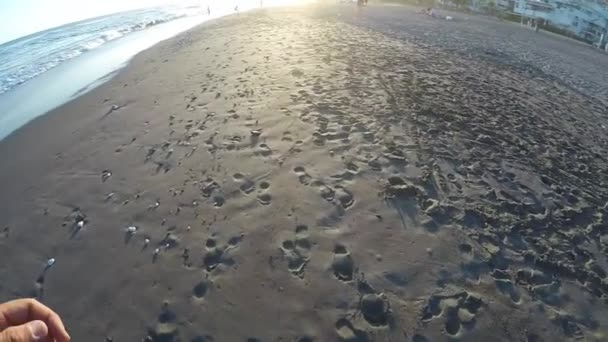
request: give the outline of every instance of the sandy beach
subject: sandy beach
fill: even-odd
[[[480,341],[607,341],[608,332],[608,55],[571,41],[489,18],[455,14],[452,22],[421,16],[413,6],[370,6],[362,10],[346,5],[260,10],[211,21],[142,52],[111,81],[33,121],[0,142],[0,301],[26,296],[37,297],[61,314],[74,341]]]

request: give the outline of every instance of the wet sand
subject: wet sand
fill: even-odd
[[[601,341],[608,338],[607,278],[608,224],[606,71],[608,56],[569,41],[489,19],[456,15],[453,23],[418,15],[410,7],[372,6],[361,11],[347,6],[257,11],[212,21],[143,52],[113,80],[25,126],[0,143],[0,300],[35,295],[63,315],[74,341],[295,341]],[[45,269],[49,257],[57,262]]]

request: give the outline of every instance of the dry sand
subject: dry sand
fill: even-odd
[[[370,7],[361,12],[349,7],[261,11],[222,19],[201,26],[142,53],[112,81],[24,127],[0,143],[0,300],[35,295],[62,314],[75,341],[306,341],[547,341],[608,339],[608,227],[606,55],[565,40],[493,20],[456,15],[456,22],[444,22],[425,17],[406,7]],[[44,266],[51,256],[57,262],[45,271]]]

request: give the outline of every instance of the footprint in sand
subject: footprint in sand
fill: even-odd
[[[351,342],[366,342],[370,340],[366,332],[358,329],[354,327],[352,323],[346,318],[340,318],[335,324],[335,329],[337,336],[340,341]]]
[[[265,190],[269,189],[270,187],[270,183],[265,181],[263,181],[259,183],[259,185],[260,189]]]
[[[336,186],[335,194],[335,198],[338,200],[340,205],[345,209],[350,208],[354,203],[354,196],[350,191],[345,188],[341,186]]]
[[[294,171],[298,177],[299,180],[301,184],[305,185],[309,185],[312,179],[312,177],[306,173],[306,172],[305,168],[301,166],[298,166],[294,168]]]
[[[521,297],[517,289],[512,282],[511,277],[506,271],[498,269],[494,269],[490,276],[495,280],[495,284],[499,291],[505,295],[509,296],[512,302],[516,304],[520,303]]]
[[[308,227],[304,225],[297,225],[295,232],[295,236],[293,240],[286,240],[282,242],[281,249],[287,261],[289,271],[296,276],[303,277],[304,270],[310,258],[309,253],[310,255],[311,244],[308,238]]]
[[[390,308],[387,300],[385,296],[381,294],[369,293],[362,296],[360,303],[360,309],[362,313],[364,318],[370,325],[375,326],[386,326],[388,323]]]
[[[263,156],[266,157],[271,155],[272,154],[272,150],[271,149],[267,144],[263,143],[261,144],[259,144],[257,152],[258,153]]]
[[[238,248],[239,243],[242,241],[243,235],[235,236],[229,239],[227,245],[220,245],[215,238],[211,237],[206,241],[205,248],[206,252],[203,258],[203,265],[208,272],[234,265],[234,261],[231,257],[230,254],[233,249]]]
[[[258,195],[257,200],[258,198],[258,202],[259,202],[263,205],[268,205],[271,203],[272,197],[271,195],[267,193],[263,193],[263,194]]]
[[[222,207],[225,203],[225,199],[223,196],[217,195],[213,197],[213,203],[214,207]]]
[[[539,270],[533,269],[525,268],[517,271],[515,278],[517,283],[532,292],[545,303],[552,305],[560,305],[562,301],[560,290],[560,282],[552,277]]]
[[[293,141],[293,139],[291,135],[291,132],[287,131],[283,132],[283,137],[281,139],[282,141],[286,141],[289,142]]]
[[[412,338],[412,342],[431,342],[424,336],[419,334],[415,334]]]
[[[208,177],[205,181],[201,182],[201,192],[203,197],[210,197],[215,190],[220,188],[220,185],[212,179]]]
[[[380,293],[373,289],[370,284],[363,279],[358,281],[357,288],[360,294],[359,309],[367,323],[374,327],[386,327],[388,324],[392,313],[388,299],[383,293]]]
[[[252,181],[248,179],[244,179],[243,178],[242,183],[239,187],[242,192],[246,194],[248,194],[254,191],[255,189],[255,183]]]
[[[420,194],[420,190],[416,187],[412,185],[407,182],[401,177],[394,176],[388,178],[388,184],[385,188],[385,197],[392,199],[400,199],[404,200],[409,199],[414,199]]]
[[[207,281],[203,280],[195,285],[192,292],[193,292],[193,297],[197,299],[202,299],[207,293],[209,289],[209,284]]]
[[[472,256],[473,252],[472,246],[470,244],[466,243],[461,243],[463,244],[459,244],[458,248],[460,253],[464,256],[468,256],[466,257]]]
[[[317,188],[321,197],[327,201],[332,203],[335,197],[335,191],[323,182],[319,180],[314,180],[310,185]]]
[[[483,303],[482,299],[474,295],[465,291],[452,295],[432,295],[423,310],[422,321],[427,322],[439,317],[445,317],[445,331],[451,337],[459,337],[462,333],[463,327],[470,329],[474,328],[476,316]]]
[[[169,310],[167,302],[163,306],[162,311],[157,320],[156,325],[152,328],[148,328],[148,335],[143,341],[180,341],[180,334],[179,327],[176,314]]]
[[[352,281],[355,270],[354,263],[351,255],[345,246],[339,244],[334,247],[334,256],[331,267],[333,271],[336,278],[345,282]]]

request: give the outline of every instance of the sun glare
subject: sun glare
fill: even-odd
[[[264,2],[268,4],[270,6],[276,6],[291,5],[295,5],[309,3],[313,1],[311,0],[265,0]]]
[[[247,0],[246,2],[249,4],[255,5],[272,6],[278,6],[297,5],[309,3],[313,2],[313,0]],[[237,4],[240,1],[236,0]]]

